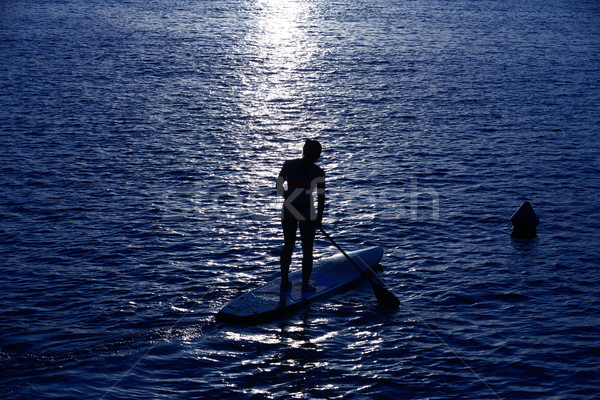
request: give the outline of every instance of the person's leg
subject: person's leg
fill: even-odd
[[[295,218],[285,214],[282,219],[282,225],[284,237],[284,245],[280,259],[280,266],[283,285],[287,285],[290,265],[295,244],[297,227],[298,224]]]
[[[314,221],[307,220],[299,223],[301,238],[303,255],[302,262],[302,284],[304,289],[310,290],[309,282],[313,266],[313,247],[316,229],[316,225]]]

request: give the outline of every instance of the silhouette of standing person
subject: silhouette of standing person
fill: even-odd
[[[282,223],[284,238],[284,247],[281,255],[280,264],[282,280],[281,291],[290,290],[291,286],[288,275],[296,239],[296,233],[299,226],[302,246],[302,292],[312,292],[316,290],[309,282],[313,264],[313,246],[316,228],[321,227],[325,200],[325,172],[314,163],[319,159],[322,149],[321,145],[318,141],[307,139],[303,147],[302,158],[289,160],[285,162],[277,179],[277,192],[285,198],[282,213]],[[315,215],[313,196],[313,190],[317,189],[317,211]],[[284,181],[287,181],[287,189],[284,189]]]

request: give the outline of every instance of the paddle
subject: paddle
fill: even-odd
[[[373,291],[379,303],[387,307],[394,308],[399,307],[400,303],[396,296],[384,287],[383,281],[369,268],[363,272],[359,266],[355,262],[333,239],[330,235],[326,233],[322,227],[318,227],[323,234],[352,264],[358,270],[366,277],[367,277],[371,285]]]

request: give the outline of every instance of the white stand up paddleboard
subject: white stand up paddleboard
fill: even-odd
[[[351,285],[364,277],[350,261],[344,255],[340,254],[315,262],[311,276],[310,285],[315,287],[317,291],[302,293],[302,269],[289,274],[289,279],[292,284],[291,289],[281,290],[281,278],[276,279],[235,299],[217,313],[217,320],[246,323],[252,323],[288,314],[291,310],[301,307],[309,302],[345,288]],[[382,260],[383,250],[380,246],[347,253],[363,271],[376,266]]]

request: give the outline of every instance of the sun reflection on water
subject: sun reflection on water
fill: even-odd
[[[264,126],[274,128],[279,133],[292,130],[302,110],[300,106],[303,102],[305,81],[302,76],[303,72],[309,65],[315,50],[315,44],[307,32],[311,17],[311,8],[302,0],[258,0],[255,4],[255,21],[243,40],[244,53],[249,55],[247,67],[242,69],[240,78],[244,85],[244,89],[241,94],[240,105],[253,122],[252,128],[267,130]]]
[[[317,42],[310,32],[311,20],[314,16],[314,8],[304,0],[255,0],[250,2],[249,20],[244,22],[244,32],[234,51],[243,56],[243,62],[235,67],[236,81],[239,85],[232,100],[241,114],[236,116],[228,139],[233,141],[234,150],[224,155],[234,173],[227,178],[231,184],[233,198],[226,211],[237,218],[247,218],[261,223],[252,235],[278,237],[280,201],[274,190],[276,177],[285,159],[301,155],[301,140],[311,134],[302,128],[302,122],[309,119],[306,103],[311,94],[309,78],[317,72],[307,73],[317,48]]]

